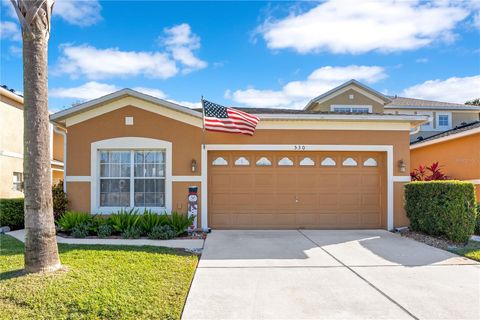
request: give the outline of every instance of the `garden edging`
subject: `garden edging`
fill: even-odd
[[[97,245],[113,245],[150,246],[156,246],[174,248],[179,248],[193,250],[198,250],[203,248],[204,240],[202,239],[183,239],[161,240],[139,239],[112,239],[90,238],[65,238],[60,236],[56,236],[57,240],[57,243],[72,244]],[[25,229],[13,231],[5,233],[25,243]]]

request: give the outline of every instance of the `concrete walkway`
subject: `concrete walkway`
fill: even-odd
[[[480,319],[480,265],[473,261],[382,230],[340,231],[293,230],[283,231],[225,231],[215,230],[208,237],[184,308],[183,319]]]
[[[199,250],[203,248],[204,240],[200,239],[164,240],[136,239],[110,239],[88,238],[66,238],[57,236],[57,243],[74,244],[101,245],[119,245],[142,246],[148,245],[149,246],[155,246],[175,248],[182,248],[192,250]],[[25,230],[22,229],[5,233],[23,242],[25,241]]]

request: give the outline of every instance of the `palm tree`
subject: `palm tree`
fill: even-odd
[[[50,31],[50,21],[54,0],[11,0],[21,24],[23,41],[24,109],[24,162],[25,226],[26,233],[25,246],[25,272],[48,272],[57,270],[61,267],[55,233],[52,199],[49,132],[47,47]]]

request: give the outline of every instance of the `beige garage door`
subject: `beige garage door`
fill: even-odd
[[[220,229],[271,229],[316,228],[335,229],[386,228],[386,170],[384,153],[364,152],[262,152],[216,151],[209,152],[208,187],[208,213],[210,227]]]

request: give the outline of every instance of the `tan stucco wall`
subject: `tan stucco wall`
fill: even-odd
[[[404,189],[405,183],[401,182],[395,182],[394,185],[394,227],[408,226],[409,224],[409,219],[407,218],[405,209],[404,205],[405,201],[404,194]]]
[[[343,93],[319,104],[319,103],[314,104],[311,108],[311,110],[316,111],[331,111],[331,105],[372,105],[372,113],[382,113],[384,108],[383,109],[383,104],[381,104],[352,89],[350,89]],[[349,99],[349,95],[353,95],[354,97],[353,99]]]
[[[6,151],[24,155],[23,154],[23,109],[7,104],[4,100],[8,98],[1,96],[3,101],[0,101],[0,151]],[[10,100],[10,102],[15,103],[14,101]]]
[[[64,145],[63,136],[55,132],[54,131],[53,138],[53,149],[52,153],[53,157],[54,160],[61,161],[63,162],[64,154]]]
[[[23,159],[16,158],[12,157],[2,156],[0,154],[0,198],[18,198],[24,196],[23,192],[16,191],[12,189],[13,185],[13,172],[23,172]]]
[[[394,175],[407,175],[399,171],[397,163],[401,158],[409,164],[409,133],[405,131],[366,131],[344,130],[283,130],[277,129],[257,130],[253,137],[241,135],[207,132],[203,136],[202,129],[132,106],[127,106],[116,110],[67,127],[68,132],[67,157],[68,161],[67,168],[68,176],[90,176],[90,157],[91,143],[97,141],[119,137],[145,137],[169,141],[173,143],[172,151],[173,161],[172,176],[201,176],[201,143],[210,144],[288,144],[292,145],[307,144],[376,145],[394,145]],[[69,182],[66,187],[73,210],[90,211],[90,182]],[[201,186],[200,182],[173,182],[172,209],[185,212],[187,208],[187,190],[189,185]],[[125,126],[125,120],[127,116],[134,118],[134,126]],[[190,167],[192,158],[197,161],[197,171],[193,174]]]
[[[467,136],[411,150],[411,170],[421,165],[429,165],[438,161],[442,167],[444,173],[453,179],[468,180],[480,179],[480,133]],[[477,199],[480,199],[480,195],[477,188]]]

